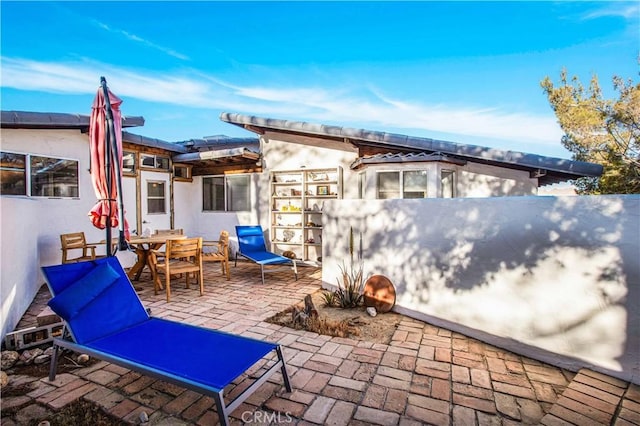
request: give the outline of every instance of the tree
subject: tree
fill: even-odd
[[[564,147],[573,153],[573,159],[601,164],[604,168],[603,175],[599,178],[578,178],[575,182],[579,194],[640,193],[640,83],[634,84],[631,79],[625,80],[619,77],[613,77],[613,86],[619,97],[612,100],[603,98],[597,76],[591,78],[589,88],[585,90],[578,78],[574,76],[569,83],[566,70],[562,70],[560,84],[556,87],[548,76],[540,83],[565,134],[561,141]]]

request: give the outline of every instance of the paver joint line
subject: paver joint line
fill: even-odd
[[[205,295],[200,297],[191,289],[176,286],[173,302],[167,304],[161,294],[156,296],[150,278],[144,274],[134,285],[143,302],[156,316],[282,343],[294,392],[283,392],[281,375],[272,377],[238,408],[232,417],[239,420],[237,411],[288,413],[295,421],[341,425],[366,423],[407,425],[422,422],[444,425],[470,423],[485,424],[521,422],[532,424],[554,425],[563,423],[592,424],[610,419],[611,424],[640,424],[640,387],[590,370],[583,370],[575,374],[529,359],[433,325],[409,318],[401,320],[389,344],[320,335],[302,330],[295,330],[266,322],[267,318],[303,300],[304,296],[321,288],[321,276],[316,270],[301,267],[298,282],[287,274],[274,274],[266,285],[261,285],[251,265],[238,262],[229,281],[219,279],[219,270],[213,265],[205,265]],[[136,421],[138,412],[149,406],[157,407],[155,414],[176,420],[178,424],[209,424],[217,421],[213,400],[196,392],[177,388],[107,363],[103,363],[70,373],[59,374],[54,382],[44,381],[23,400],[61,407],[86,392],[86,399],[101,406],[124,421]],[[224,390],[226,395],[241,393],[252,381],[251,375],[264,368],[265,360]],[[22,321],[36,321],[33,312],[44,307],[49,298],[44,286]],[[7,408],[16,398],[2,398],[2,409]],[[32,325],[23,323],[20,328]]]

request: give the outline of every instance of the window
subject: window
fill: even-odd
[[[174,177],[176,180],[187,181],[191,181],[191,166],[183,165],[175,165],[174,163]]]
[[[165,192],[165,182],[161,181],[147,181],[147,204],[148,214],[162,214],[166,213]]]
[[[377,199],[403,198],[407,199],[412,198],[427,198],[427,170],[413,170],[409,171],[377,172]]]
[[[400,172],[377,172],[377,198],[379,199],[400,198]]]
[[[37,156],[30,156],[31,188],[31,196],[66,197],[78,197],[78,162],[76,161]]]
[[[1,187],[0,194],[5,195],[27,195],[26,192],[27,187],[26,182],[27,177],[26,172],[26,155],[22,154],[16,154],[5,152],[0,152],[0,179]]]
[[[37,197],[78,197],[79,185],[78,161],[26,154],[17,154],[5,152],[0,152],[1,195],[27,195]]]
[[[251,207],[250,200],[250,175],[231,175],[229,176],[216,176],[203,178],[203,211],[249,211]]]
[[[123,173],[128,174],[134,174],[136,171],[136,154],[135,152],[123,151]]]
[[[450,170],[441,170],[441,189],[443,198],[455,198],[455,172]]]
[[[203,211],[225,211],[224,188],[224,177],[205,177],[203,180]]]
[[[360,199],[364,199],[365,195],[366,173],[362,172],[358,174],[358,198]]]
[[[427,170],[420,170],[418,171],[403,171],[403,198],[407,199],[410,198],[427,198]]]
[[[165,170],[169,170],[169,158],[165,156],[156,155],[150,154],[141,154],[141,165],[145,167],[160,169]]]

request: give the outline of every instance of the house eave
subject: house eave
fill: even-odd
[[[40,112],[20,111],[1,111],[0,128],[26,129],[77,129],[83,131],[88,130],[90,118],[90,115],[63,113]],[[123,128],[143,126],[145,121],[142,116],[123,116]]]
[[[267,118],[230,113],[223,113],[219,116],[222,121],[242,127],[259,134],[278,133],[286,134],[291,142],[293,135],[303,136],[307,145],[315,140],[318,145],[326,140],[345,145],[350,144],[359,148],[372,147],[387,152],[392,151],[410,153],[424,153],[429,154],[440,153],[466,161],[492,165],[526,171],[539,174],[538,184],[543,185],[571,180],[583,177],[600,177],[604,168],[597,164],[513,151],[506,151],[485,147],[426,138],[368,130]]]

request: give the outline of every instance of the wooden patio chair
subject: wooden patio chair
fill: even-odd
[[[220,262],[223,275],[226,275],[226,279],[230,281],[229,254],[229,231],[222,230],[218,241],[203,241],[203,253],[202,260],[205,262]],[[210,247],[214,247],[215,249],[211,251]]]
[[[200,295],[203,295],[204,289],[202,259],[202,237],[177,240],[167,240],[166,245],[166,249],[163,261],[158,261],[156,250],[150,250],[151,262],[154,270],[154,288],[156,295],[161,287],[158,274],[161,273],[165,275],[165,286],[168,303],[170,300],[170,287],[171,275],[181,274],[185,274],[186,280],[185,279],[186,288],[189,288],[190,273],[195,273],[200,285]]]
[[[184,233],[183,229],[179,228],[177,229],[165,229],[155,230],[153,234],[154,236],[171,235],[184,235]],[[164,257],[165,253],[164,250],[158,250],[155,254],[159,257]]]
[[[96,255],[96,251],[97,243],[87,243],[84,232],[78,232],[76,233],[60,234],[62,257],[62,263],[70,263],[91,260],[98,258],[105,257],[104,255]]]

